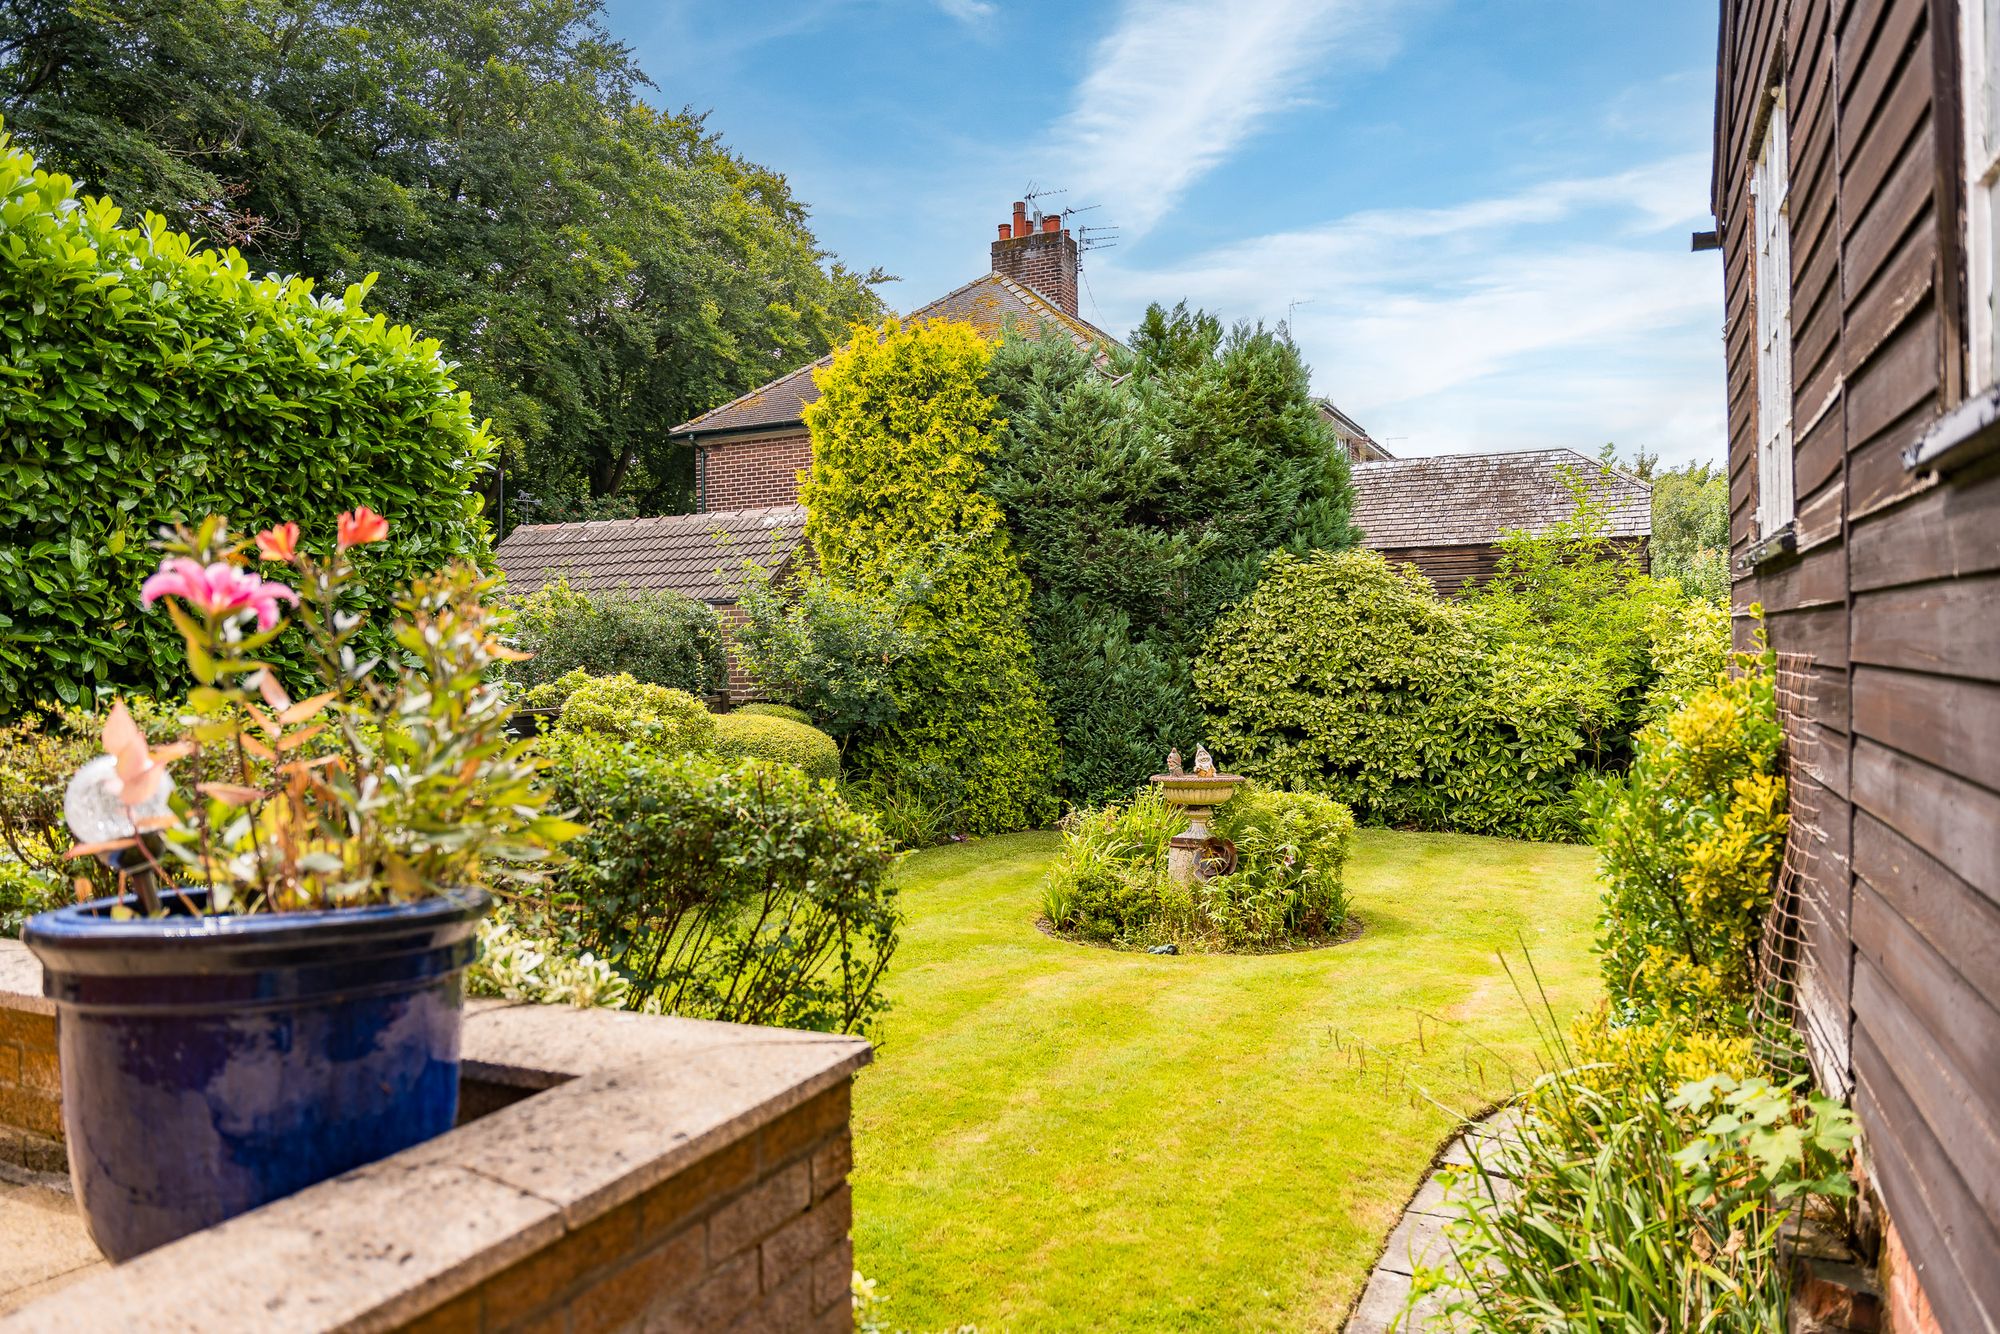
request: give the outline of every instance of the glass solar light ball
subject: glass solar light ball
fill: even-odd
[[[66,790],[64,805],[65,819],[75,837],[82,843],[97,843],[132,837],[137,833],[133,819],[168,815],[171,780],[162,781],[148,800],[135,808],[123,803],[116,757],[104,754],[87,762],[74,774]]]

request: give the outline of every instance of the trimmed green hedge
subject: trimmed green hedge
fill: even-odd
[[[589,679],[574,687],[562,702],[556,730],[563,733],[591,732],[641,742],[662,754],[676,754],[713,749],[716,734],[715,721],[702,702],[683,691],[634,680],[628,673],[614,676]]]
[[[733,711],[738,714],[773,717],[787,719],[798,723],[810,725],[812,721],[809,715],[803,710],[789,705],[765,702],[755,702],[739,706]]]
[[[111,201],[79,196],[70,178],[38,170],[32,157],[0,134],[0,718],[52,695],[73,704],[107,688],[174,696],[185,687],[181,641],[166,617],[140,614],[138,587],[158,562],[148,543],[160,525],[225,513],[243,535],[285,519],[301,523],[307,547],[331,547],[336,512],[365,504],[390,519],[390,540],[369,553],[367,609],[384,609],[394,588],[459,556],[484,557],[489,538],[472,485],[494,450],[433,341],[362,309],[368,282],[325,296],[304,279],[254,275],[241,255],[201,250],[158,218],[124,228]],[[282,665],[304,667],[296,628],[264,652]],[[358,652],[387,650],[387,617],[379,617]]]
[[[833,739],[818,729],[786,717],[749,712],[745,709],[714,717],[715,751],[726,758],[756,758],[788,764],[801,769],[813,778],[836,779],[840,773],[840,753]]]

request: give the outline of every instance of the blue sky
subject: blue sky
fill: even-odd
[[[986,271],[989,240],[1030,181],[1067,190],[1046,206],[1097,204],[1081,221],[1119,224],[1119,246],[1086,254],[1081,314],[1122,335],[1150,301],[1189,298],[1230,319],[1290,321],[1322,391],[1400,454],[1548,446],[1648,448],[1670,460],[1721,459],[1724,411],[1720,256],[1689,253],[1688,233],[1705,228],[1716,10],[1700,0],[1114,0],[1016,4],[1000,0],[611,0],[607,21],[657,84],[656,102],[702,110],[739,151],[787,174],[827,246],[854,267],[883,266],[904,280],[884,290],[892,306],[907,310]]]

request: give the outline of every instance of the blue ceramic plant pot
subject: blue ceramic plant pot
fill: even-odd
[[[166,896],[178,913],[155,919],[113,919],[110,898],[59,909],[32,918],[21,937],[45,965],[45,993],[56,1001],[64,1125],[75,1192],[94,1241],[117,1262],[443,1133],[457,1115],[463,971],[476,955],[475,924],[492,904],[485,891],[456,891],[421,902],[325,912],[202,917]]]

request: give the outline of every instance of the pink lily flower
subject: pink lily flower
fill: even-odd
[[[279,602],[298,603],[297,593],[287,585],[263,579],[255,573],[221,561],[205,566],[184,556],[166,559],[157,572],[145,581],[141,589],[141,605],[149,607],[161,597],[176,597],[204,615],[230,617],[253,612],[260,630],[268,630],[280,619]]]

